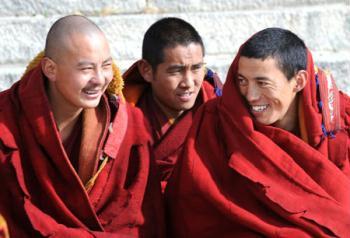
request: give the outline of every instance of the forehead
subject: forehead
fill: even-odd
[[[281,77],[285,75],[283,73],[278,66],[278,62],[275,58],[269,57],[263,60],[262,59],[250,58],[246,57],[242,56],[244,57],[240,57],[238,64],[238,74],[248,78],[255,78],[259,77],[259,78],[263,77],[270,78],[275,78],[276,76]]]
[[[71,37],[67,38],[65,42],[66,53],[71,56],[68,57],[72,58],[99,57],[103,58],[110,57],[110,51],[108,43],[106,39],[103,34],[95,33],[89,34],[72,34]]]
[[[203,55],[203,50],[201,45],[196,43],[191,43],[187,45],[182,45],[178,44],[173,47],[168,47],[163,50],[164,55],[164,59],[163,62],[171,62],[173,61],[181,63],[183,62],[181,61],[192,60],[202,61],[204,56]]]

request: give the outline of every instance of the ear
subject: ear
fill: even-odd
[[[54,61],[47,57],[44,57],[41,62],[41,67],[44,74],[49,80],[53,82],[56,81],[56,63]]]
[[[137,64],[138,69],[141,75],[147,82],[151,83],[153,80],[153,72],[152,67],[146,60],[142,59]]]
[[[295,83],[295,88],[294,88],[296,93],[301,91],[302,90],[303,90],[306,85],[308,76],[308,72],[304,70],[299,70],[295,76],[294,76],[296,84]]]

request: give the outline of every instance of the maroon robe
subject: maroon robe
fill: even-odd
[[[176,169],[168,183],[165,195],[168,211],[169,234],[173,237],[209,237],[240,237],[244,238],[261,237],[309,238],[314,237],[350,237],[350,199],[349,154],[350,98],[338,91],[331,79],[326,77],[323,71],[315,72],[312,58],[309,52],[308,57],[308,78],[307,85],[299,95],[300,105],[299,110],[304,118],[300,122],[305,128],[305,141],[290,132],[277,127],[261,125],[254,120],[250,114],[236,84],[239,53],[231,66],[224,87],[222,97],[204,104],[197,112]],[[320,98],[325,100],[320,111]],[[329,97],[319,97],[318,94],[328,94]]]
[[[199,106],[210,99],[214,98],[221,93],[221,83],[217,75],[208,69],[201,88],[194,106],[192,109],[185,112],[178,118],[174,121],[168,119],[153,99],[150,86],[139,73],[136,62],[127,70],[123,76],[125,83],[125,87],[123,91],[127,101],[135,105],[141,109],[151,125],[154,144],[154,157],[161,176],[163,190],[165,188],[166,182],[170,177],[177,160],[178,155],[181,149],[190,127],[192,123],[192,119],[195,112]]]
[[[39,66],[28,72],[23,79],[13,85],[10,89],[0,93],[0,182],[1,186],[0,203],[0,212],[7,221],[11,237],[163,237],[164,232],[160,188],[154,175],[154,168],[150,159],[150,137],[145,127],[145,123],[141,112],[131,107],[114,97],[103,96],[97,108],[83,110],[82,118],[81,141],[78,162],[78,169],[74,168],[70,160],[76,161],[76,158],[69,158],[62,143],[45,90],[45,80]],[[93,162],[86,164],[84,160]],[[96,179],[91,181],[93,174]]]

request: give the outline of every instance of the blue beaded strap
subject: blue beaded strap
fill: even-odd
[[[207,72],[205,78],[206,79],[208,80],[214,84],[214,91],[217,97],[218,96],[222,96],[222,89],[215,78],[214,73],[211,69],[207,68]]]

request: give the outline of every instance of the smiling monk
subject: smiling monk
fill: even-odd
[[[338,90],[331,76],[327,73],[315,67],[310,53],[301,39],[290,31],[278,28],[268,28],[253,35],[240,49],[230,68],[223,90],[223,96],[207,103],[198,110],[181,156],[165,193],[167,201],[171,237],[228,237],[299,237],[349,237],[350,216],[349,141],[350,111],[350,98]]]
[[[73,15],[61,18],[54,23],[47,36],[44,55],[36,59],[28,68],[24,76],[9,89],[0,93],[0,213],[6,221],[11,237],[77,237],[81,238],[90,237],[163,237],[163,224],[160,187],[153,172],[150,157],[150,136],[145,127],[145,123],[141,112],[125,103],[121,92],[122,84],[121,76],[113,63],[109,45],[104,34],[95,23],[85,17]]]
[[[135,105],[141,109],[151,125],[154,144],[154,157],[161,175],[162,185],[164,190],[166,182],[169,178],[176,163],[178,154],[181,149],[189,129],[192,123],[192,118],[195,112],[202,103],[221,94],[221,82],[215,73],[205,67],[204,58],[205,49],[201,37],[192,25],[181,19],[172,17],[162,19],[154,23],[147,31],[144,37],[142,49],[142,59],[136,62],[123,76],[125,80],[125,84],[124,93],[127,101]]]

